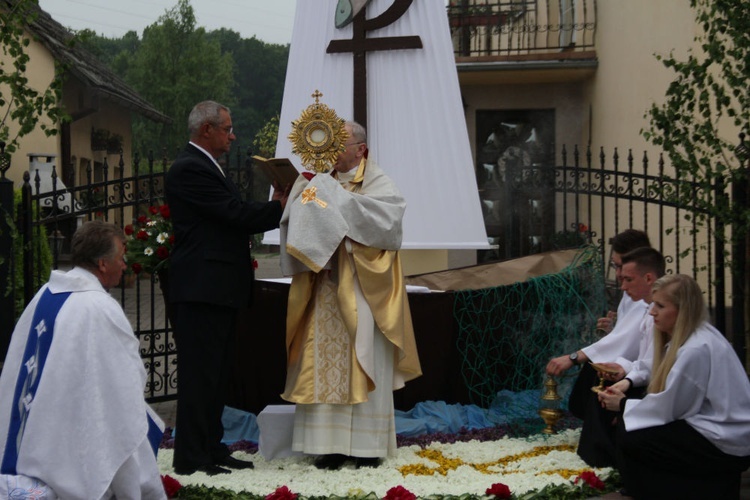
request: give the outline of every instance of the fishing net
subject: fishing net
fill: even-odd
[[[459,327],[457,349],[461,356],[461,372],[472,403],[500,415],[505,421],[522,420],[535,416],[538,409],[540,391],[546,378],[544,370],[550,358],[572,352],[597,340],[596,321],[607,308],[607,296],[599,250],[592,245],[581,248],[571,264],[557,273],[544,275],[513,284],[476,290],[462,290],[455,292],[454,314]],[[578,370],[572,369],[557,380],[563,409]]]

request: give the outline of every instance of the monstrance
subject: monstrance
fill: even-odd
[[[337,160],[339,154],[345,150],[345,143],[349,136],[344,127],[345,121],[337,115],[335,111],[324,104],[320,103],[320,98],[323,94],[317,90],[311,95],[316,101],[301,112],[300,117],[292,122],[292,130],[288,137],[292,144],[292,153],[298,155],[304,168],[315,173],[324,173],[330,171]]]

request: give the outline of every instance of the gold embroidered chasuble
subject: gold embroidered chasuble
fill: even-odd
[[[289,205],[299,202],[296,209],[315,210],[322,222],[318,229],[326,230],[327,210],[337,210],[346,221],[346,231],[326,266],[317,272],[309,270],[294,273],[289,295],[287,321],[287,382],[282,398],[295,403],[357,404],[368,400],[368,393],[374,389],[373,375],[367,373],[372,342],[363,337],[381,332],[394,346],[393,368],[394,372],[394,390],[403,387],[404,383],[421,375],[408,301],[397,247],[387,250],[367,245],[368,234],[391,231],[400,234],[402,210],[393,210],[394,201],[403,205],[403,201],[390,180],[374,163],[362,161],[352,181],[342,182],[346,195],[338,196],[330,186],[332,178],[311,181],[301,179],[293,190]],[[374,318],[375,333],[358,325],[356,287],[364,296]],[[285,234],[289,216],[282,218],[282,241],[290,241],[284,248],[300,262],[308,265],[310,254],[293,241],[293,236]],[[320,186],[317,192],[325,207],[320,203],[311,203],[310,185]],[[306,219],[305,228],[317,225]],[[374,210],[378,217],[367,217]],[[316,233],[307,231],[306,238]],[[307,202],[303,203],[305,191]]]

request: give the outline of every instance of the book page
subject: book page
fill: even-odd
[[[281,189],[289,185],[294,183],[300,174],[288,158],[274,158],[268,159],[258,156],[253,156],[252,159],[259,169],[268,179],[272,183],[276,181]]]

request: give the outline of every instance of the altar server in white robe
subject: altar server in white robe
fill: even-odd
[[[284,274],[293,276],[289,297],[287,324],[288,368],[284,399],[296,404],[293,450],[316,455],[316,467],[329,469],[339,468],[348,460],[354,460],[357,466],[376,466],[381,458],[396,453],[396,440],[392,391],[421,374],[399,256],[405,201],[389,177],[373,161],[368,160],[365,129],[359,124],[348,122],[344,125],[349,137],[331,173],[318,174],[310,180],[301,176],[293,188],[281,222],[281,263]]]
[[[741,473],[750,466],[750,385],[745,370],[729,342],[707,320],[708,314],[700,287],[691,277],[679,274],[664,276],[654,284],[652,315],[655,319],[653,371],[647,395],[641,399],[628,399],[619,389],[611,387],[599,394],[602,405],[612,410],[623,410],[617,439],[619,468],[628,494],[638,499],[678,498],[683,499],[739,499]]]
[[[0,377],[0,451],[3,455],[0,488],[27,487],[45,494],[41,498],[88,499],[122,498],[166,499],[156,461],[156,448],[163,432],[163,424],[144,401],[145,369],[139,355],[139,343],[119,303],[109,295],[108,288],[118,285],[124,268],[125,236],[121,228],[101,220],[84,223],[76,232],[71,241],[73,269],[67,272],[53,271],[47,284],[38,292],[17,323]]]
[[[615,315],[610,314],[597,320],[597,329],[610,332],[596,342],[573,353],[553,358],[546,367],[548,375],[559,376],[575,365],[583,365],[587,360],[595,363],[614,362],[624,365],[625,372],[629,371],[631,361],[637,358],[640,343],[639,326],[647,311],[648,304],[643,301],[643,294],[637,294],[634,299],[630,293],[623,293]],[[644,231],[628,229],[616,235],[611,239],[612,251],[611,264],[615,269],[616,283],[621,285],[622,256],[638,248],[651,246],[648,236]],[[586,400],[590,394],[591,375],[583,383]]]

